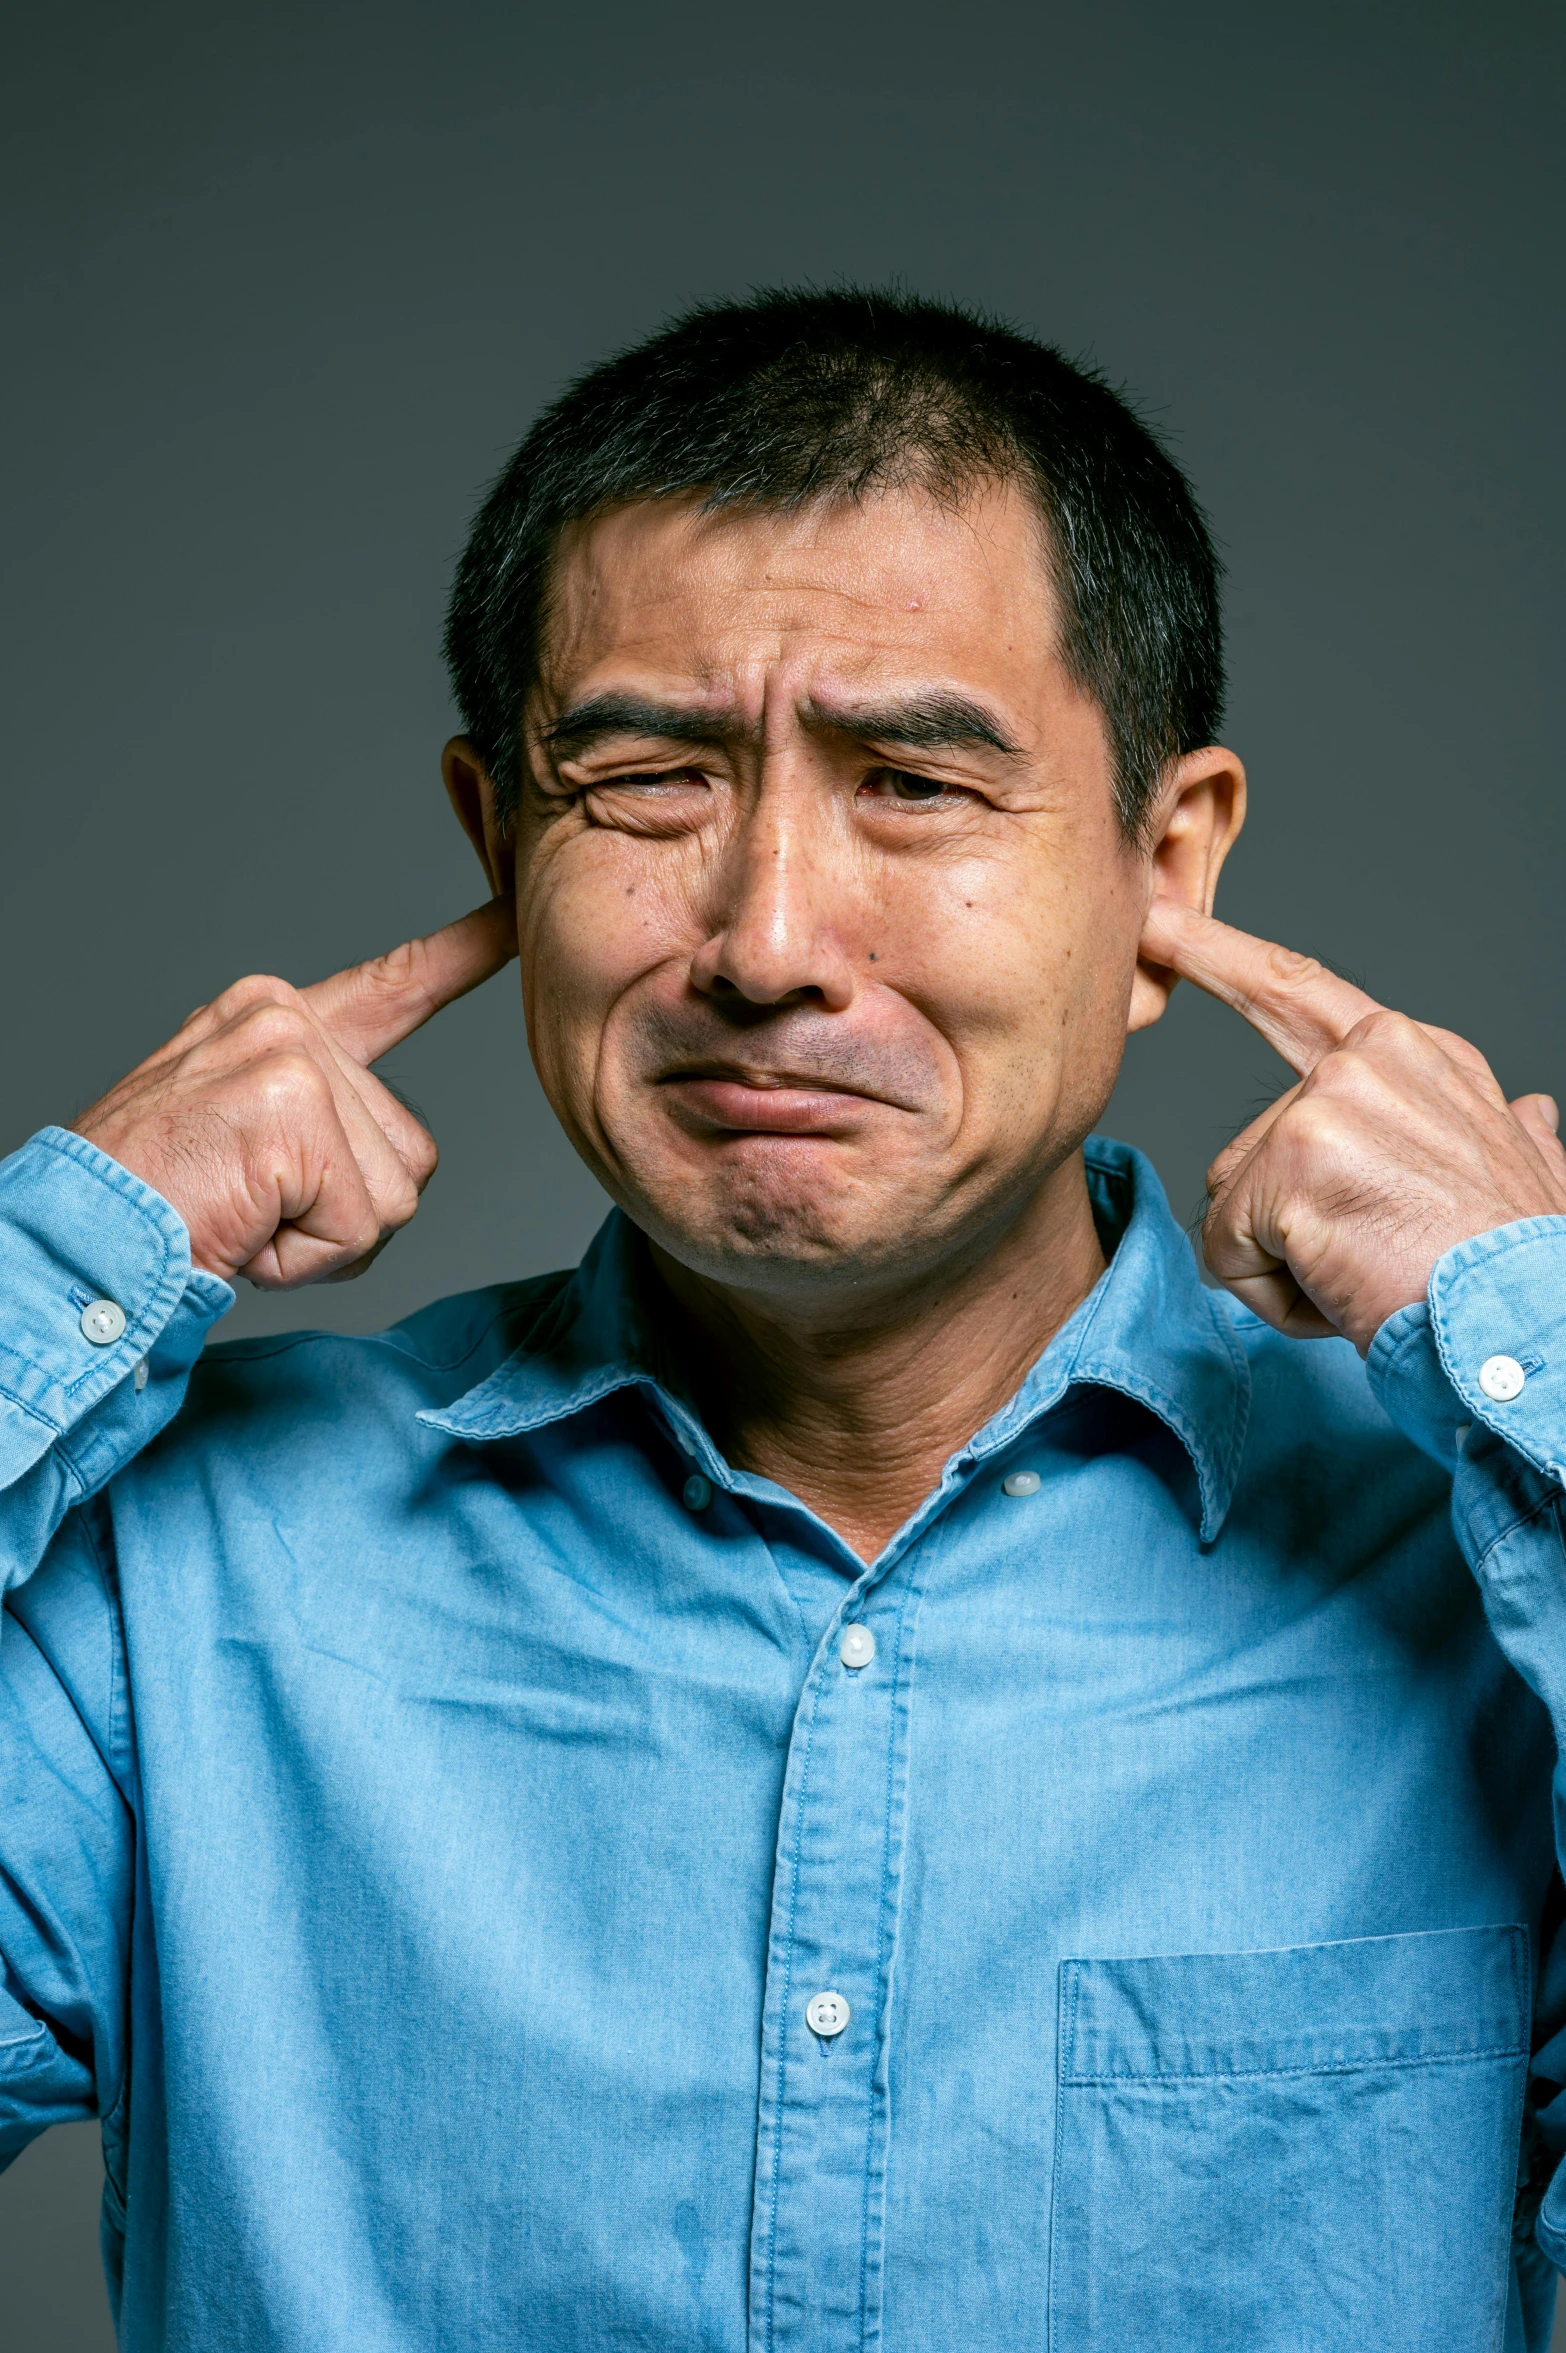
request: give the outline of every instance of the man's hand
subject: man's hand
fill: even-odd
[[[439,1010],[500,970],[516,952],[512,905],[498,898],[432,935],[300,990],[270,976],[245,978],[190,1016],[173,1039],[73,1123],[74,1130],[157,1190],[186,1220],[193,1263],[229,1280],[241,1274],[260,1286],[279,1289],[355,1275],[412,1215],[438,1160],[434,1140],[367,1067]]]
[[[1144,962],[1177,973],[1234,1008],[1288,1061],[1301,1078],[1218,1155],[1209,1172],[1203,1251],[1212,1273],[1273,1327],[1299,1338],[1344,1333],[1363,1354],[1387,1315],[1424,1297],[1436,1259],[1458,1242],[1521,1218],[1566,1214],[1566,1162],[1553,1099],[1531,1094],[1508,1104],[1482,1055],[1464,1039],[1390,1011],[1313,960],[1253,937],[1161,897],[1150,907],[1139,951]]]

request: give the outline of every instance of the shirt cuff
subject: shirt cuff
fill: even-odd
[[[1448,1471],[1455,1469],[1465,1428],[1471,1418],[1464,1403],[1450,1383],[1439,1356],[1426,1300],[1394,1312],[1378,1330],[1366,1358],[1366,1369],[1373,1395],[1399,1430]]]
[[[1467,1240],[1445,1253],[1432,1271],[1425,1301],[1396,1312],[1378,1331],[1366,1361],[1372,1389],[1395,1424],[1422,1449],[1459,1474],[1455,1501],[1459,1527],[1474,1554],[1481,1554],[1512,1526],[1558,1496],[1566,1482],[1566,1216],[1522,1220]]]
[[[1550,1478],[1566,1482],[1566,1217],[1543,1217],[1515,1222],[1456,1246],[1438,1261],[1427,1289],[1431,1328],[1443,1371],[1464,1408],[1463,1419],[1484,1426]]]
[[[82,1137],[48,1126],[0,1164],[0,1258],[4,1265],[4,1316],[0,1334],[0,1485],[8,1485],[63,1439],[78,1477],[93,1487],[113,1464],[88,1464],[99,1451],[88,1426],[106,1398],[134,1380],[142,1363],[159,1375],[166,1405],[168,1375],[182,1385],[209,1327],[235,1300],[230,1285],[190,1264],[188,1233],[178,1213],[160,1195]],[[139,1444],[128,1429],[109,1452],[121,1457]]]

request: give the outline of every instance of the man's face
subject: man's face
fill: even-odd
[[[1103,716],[1071,683],[1056,650],[1052,597],[1034,509],[1019,491],[993,487],[956,510],[911,492],[802,511],[702,514],[694,501],[635,504],[568,533],[558,559],[551,626],[526,724],[531,770],[516,833],[518,928],[531,1043],[545,1090],[577,1148],[614,1199],[676,1259],[706,1277],[775,1295],[883,1291],[985,1244],[1078,1144],[1105,1105],[1120,1059],[1151,867],[1120,838]]]

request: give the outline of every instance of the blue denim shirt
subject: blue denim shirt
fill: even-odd
[[[1145,1161],[1112,1143],[1088,1151],[1109,1272],[869,1569],[788,1492],[723,1460],[664,1360],[659,1289],[637,1232],[613,1216],[579,1271],[448,1300],[371,1340],[307,1334],[200,1350],[228,1288],[192,1269],[170,1206],[78,1138],[50,1129],[0,1167],[0,1540],[8,1592],[0,1667],[0,2154],[62,2117],[104,2118],[106,2249],[125,2347],[185,2352],[986,2353],[1298,2353],[1543,2346],[1566,2196],[1546,2189],[1559,2141],[1551,1707],[1566,1703],[1566,1219],[1515,1224],[1453,1250],[1361,1363],[1343,1343],[1288,1344],[1200,1280]],[[99,1345],[81,1320],[105,1296],[124,1309],[124,1335]],[[1526,1375],[1508,1403],[1478,1380],[1498,1352]]]

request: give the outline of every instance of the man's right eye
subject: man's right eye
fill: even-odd
[[[686,832],[701,822],[710,805],[710,780],[699,770],[684,768],[659,771],[631,772],[599,777],[575,789],[590,823],[643,833]]]
[[[702,787],[707,780],[697,771],[688,768],[650,773],[634,773],[597,779],[588,789],[596,791],[606,790],[649,791],[667,792]]]

